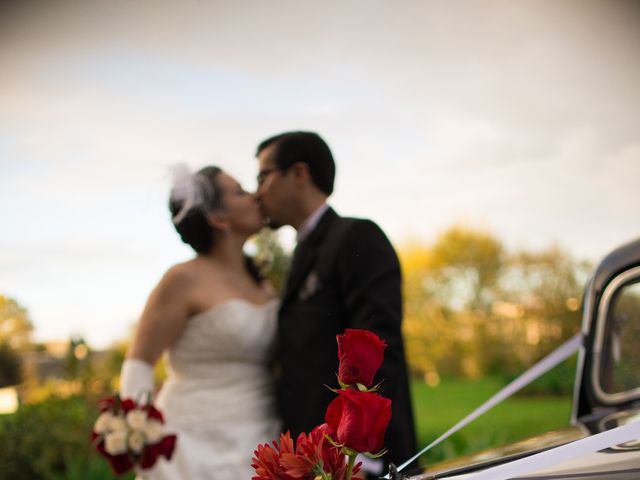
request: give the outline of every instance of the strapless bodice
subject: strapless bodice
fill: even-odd
[[[168,378],[159,395],[158,402],[175,422],[183,423],[200,422],[207,418],[219,420],[244,419],[273,413],[273,379],[271,368],[276,329],[277,301],[273,300],[265,304],[256,304],[240,299],[232,299],[192,317],[180,337],[165,355]]]
[[[218,367],[228,364],[240,368],[244,365],[250,368],[264,365],[272,360],[276,325],[277,301],[273,300],[263,304],[256,304],[240,299],[231,299],[192,317],[182,335],[168,351],[165,358],[169,371],[176,375],[190,377],[199,376],[206,377],[219,375]]]
[[[144,477],[153,480],[236,480],[252,477],[251,456],[258,444],[271,441],[279,433],[280,425],[275,412],[274,381],[271,366],[275,339],[278,302],[274,300],[262,305],[239,299],[231,299],[190,318],[183,333],[164,355],[168,376],[155,401],[165,416],[167,430],[177,433],[177,446],[171,461],[162,460]]]

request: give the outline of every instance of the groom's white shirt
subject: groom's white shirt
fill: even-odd
[[[328,203],[323,203],[305,220],[297,231],[296,242],[299,243],[307,237],[314,230],[323,214],[324,214],[329,207]]]

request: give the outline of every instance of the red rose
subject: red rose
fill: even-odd
[[[340,360],[338,376],[341,383],[348,385],[353,385],[357,383],[369,386],[373,383],[374,376],[382,364],[384,356],[384,350],[387,346],[385,342],[372,332],[366,330],[346,329],[344,334],[337,335],[339,362]]]
[[[125,452],[115,455],[107,452],[105,441],[112,427],[101,425],[98,431],[92,430],[91,435],[91,442],[96,449],[109,463],[115,475],[121,475],[129,471],[135,466],[139,466],[143,469],[151,468],[161,456],[170,461],[175,448],[177,437],[173,434],[159,438],[151,445],[148,438],[144,443],[142,452],[133,451],[125,441]],[[118,431],[128,436],[131,432],[131,428],[123,418],[126,414],[135,410],[146,410],[148,418],[164,424],[162,413],[151,404],[140,406],[131,398],[121,399],[117,396],[101,399],[99,403],[101,414],[108,413],[120,418],[119,423]],[[111,419],[106,421],[110,423]]]
[[[114,396],[110,396],[99,400],[99,408],[101,413],[105,412],[106,411],[111,411],[115,410],[116,400]]]
[[[104,442],[94,431],[91,435],[91,440],[98,452],[106,459],[115,475],[121,475],[128,472],[135,465],[131,458],[127,453],[113,456],[107,453],[105,449]],[[99,439],[99,443],[95,442]]]
[[[391,418],[391,400],[371,392],[361,392],[354,389],[339,390],[339,396],[329,404],[325,416],[325,420],[334,433],[334,439],[339,443],[357,452],[363,452],[378,453],[383,447],[385,433]]]
[[[134,464],[129,455],[125,453],[119,455],[111,456],[107,459],[111,467],[114,474],[119,476],[124,474],[128,472],[133,468]]]
[[[148,418],[157,420],[161,423],[164,424],[164,419],[162,413],[156,408],[153,405],[149,404],[146,407],[147,410],[147,414]]]
[[[132,399],[128,398],[121,400],[121,407],[125,414],[132,410],[136,408],[136,404]]]
[[[176,435],[167,435],[158,443],[145,446],[140,459],[140,465],[142,469],[147,469],[154,466],[159,457],[163,456],[170,461],[175,447],[177,438]]]

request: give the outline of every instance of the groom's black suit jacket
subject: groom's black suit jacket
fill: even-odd
[[[278,339],[278,361],[281,372],[278,390],[279,412],[283,421],[284,431],[290,430],[294,440],[300,432],[308,432],[324,421],[325,408],[337,395],[326,387],[337,387],[338,356],[336,336],[347,328],[366,329],[375,333],[387,342],[384,362],[374,381],[385,380],[379,394],[392,399],[392,418],[385,440],[385,446],[389,451],[385,459],[398,465],[416,453],[414,426],[408,386],[408,377],[401,331],[402,310],[400,266],[395,251],[381,229],[373,221],[340,217],[330,207],[323,215],[316,227],[296,248],[289,276],[285,286],[279,314]]]

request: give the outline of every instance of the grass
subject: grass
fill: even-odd
[[[571,396],[514,396],[493,408],[426,454],[422,460],[429,463],[499,445],[568,425],[571,411]],[[412,384],[412,393],[419,450],[435,439],[497,392],[505,385],[501,382],[491,378],[475,381],[460,379],[444,379],[437,387],[431,387],[424,383],[417,381]]]
[[[49,480],[104,480],[113,478],[106,462],[93,451],[88,440],[88,433],[98,412],[87,408],[93,404],[82,398],[51,399],[41,404],[28,406],[13,415],[0,418],[0,478],[5,478],[1,473],[16,472],[6,478],[39,478]],[[569,421],[571,406],[571,396],[538,396],[514,396],[486,413],[425,455],[421,462],[430,463],[510,442],[567,425]],[[478,381],[459,379],[445,379],[436,387],[430,387],[422,382],[413,382],[412,389],[419,450],[439,436],[503,387],[503,381],[486,378]],[[132,480],[133,474],[122,479]]]

